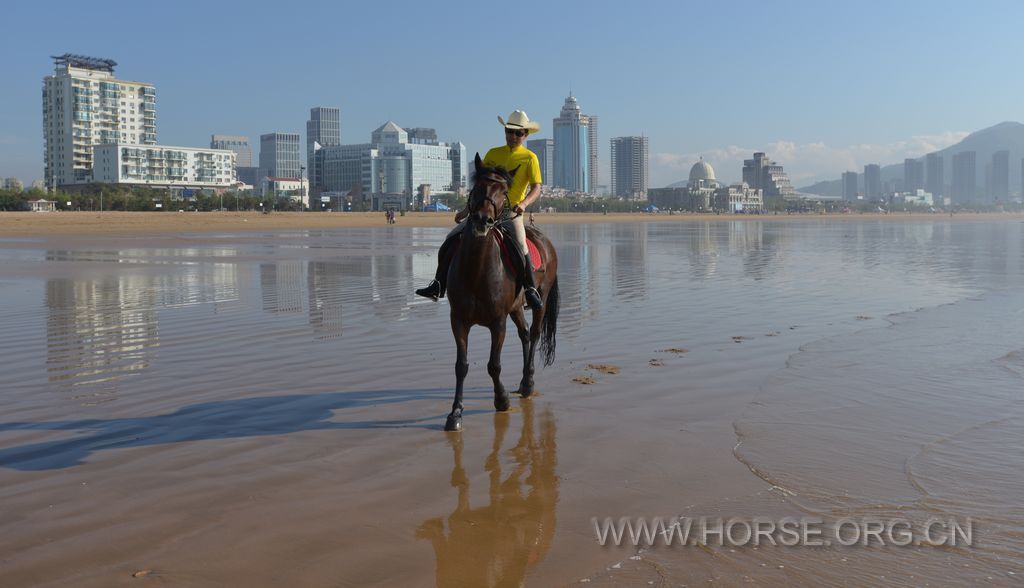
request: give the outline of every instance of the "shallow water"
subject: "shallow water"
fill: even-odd
[[[454,438],[439,431],[451,401],[454,355],[445,304],[418,299],[411,292],[430,278],[442,229],[380,229],[138,238],[10,239],[0,242],[0,349],[8,367],[0,373],[0,573],[16,585],[128,583],[136,570],[191,584],[238,582],[380,584],[624,583],[755,580],[817,584],[1011,582],[1024,576],[1022,425],[1024,225],[1018,222],[791,222],[726,222],[555,226],[546,230],[558,247],[562,304],[556,365],[538,372],[539,398],[515,403],[510,414],[492,416],[484,330],[471,334],[466,431]],[[973,517],[981,542],[969,549],[675,549],[645,553],[597,546],[591,516],[768,516],[792,514]],[[520,352],[511,332],[504,357],[505,385],[514,387]],[[619,374],[595,372],[588,364],[615,364]],[[571,381],[584,374],[597,381],[588,387]]]

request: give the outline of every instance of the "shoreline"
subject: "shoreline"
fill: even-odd
[[[63,212],[44,213],[30,212],[0,212],[0,235],[7,237],[37,237],[61,235],[129,235],[216,232],[253,232],[269,230],[326,230],[356,228],[388,227],[380,212],[315,213],[311,212],[276,212],[269,214],[254,212],[151,212],[93,211]],[[581,224],[655,222],[786,221],[835,220],[933,221],[992,220],[1024,220],[1024,213],[958,213],[954,215],[939,213],[890,213],[723,215],[689,213],[685,214],[649,213],[555,213],[537,213],[536,222],[541,228],[546,224]],[[452,227],[454,213],[413,212],[396,218],[396,227]]]

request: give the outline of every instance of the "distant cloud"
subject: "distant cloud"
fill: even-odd
[[[656,168],[652,170],[652,177],[666,179],[659,184],[656,180],[653,185],[662,185],[687,178],[690,167],[701,157],[713,166],[719,179],[725,181],[737,181],[741,179],[743,160],[751,157],[755,151],[765,151],[770,158],[783,165],[795,186],[801,186],[825,179],[838,179],[843,171],[862,171],[864,165],[871,163],[886,165],[900,163],[906,158],[918,157],[954,144],[965,138],[969,133],[962,131],[946,131],[938,134],[913,136],[908,140],[882,144],[858,144],[845,147],[834,147],[821,142],[799,144],[795,142],[779,140],[764,147],[742,147],[734,145],[709,149],[696,153],[656,153],[654,157]]]

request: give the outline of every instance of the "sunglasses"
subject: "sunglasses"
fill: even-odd
[[[528,130],[517,130],[506,128],[505,131],[506,134],[510,134],[519,137],[523,137],[528,134]]]

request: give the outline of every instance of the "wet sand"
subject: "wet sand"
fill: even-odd
[[[747,222],[567,224],[549,228],[558,247],[562,301],[556,364],[537,373],[538,397],[514,401],[510,413],[494,414],[486,369],[486,331],[472,331],[464,433],[454,436],[440,431],[451,402],[454,354],[445,304],[418,299],[410,292],[430,277],[443,228],[391,227],[215,229],[178,229],[139,240],[138,234],[53,234],[9,240],[0,249],[0,350],[9,365],[0,378],[0,576],[5,586],[236,585],[737,585],[1005,584],[1022,575],[1018,434],[1020,366],[1016,321],[999,338],[988,337],[1003,316],[1024,317],[1013,300],[978,303],[1022,285],[1022,232],[1019,220],[907,222]],[[991,509],[989,544],[974,550],[681,548],[600,547],[591,517],[680,516],[771,517],[905,511],[908,504],[965,517]],[[514,388],[522,357],[511,334],[503,355],[505,385]],[[978,372],[944,388],[950,356]],[[992,482],[963,494],[961,479]],[[995,443],[995,459],[976,460]],[[899,466],[910,463],[914,485]]]
[[[108,212],[54,212],[50,213],[0,212],[0,236],[101,235],[123,235],[216,232],[245,232],[275,230],[328,230],[342,228],[388,227],[381,213],[312,213],[276,212],[269,214],[254,212]],[[964,213],[951,216],[939,214],[854,214],[742,215],[615,213],[538,213],[535,218],[539,225],[652,222],[731,221],[853,220],[880,219],[895,221],[979,220],[1024,219],[1024,215],[1015,213]],[[451,227],[455,212],[447,213],[412,213],[397,217],[396,227]]]

